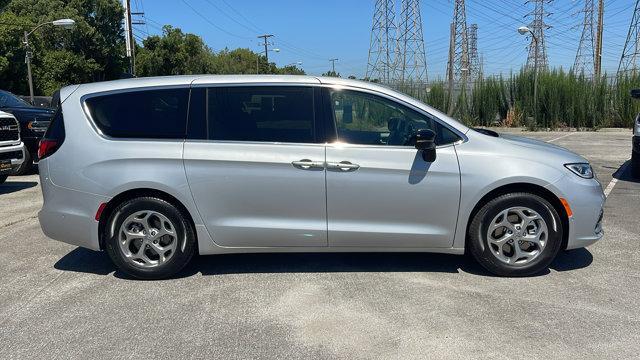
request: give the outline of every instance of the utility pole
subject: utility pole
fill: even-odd
[[[269,65],[269,54],[268,56],[269,51],[268,46],[270,45],[268,41],[268,39],[274,36],[273,34],[265,34],[257,36],[257,38],[262,38],[263,40],[264,49],[264,53],[266,60],[267,68]],[[259,54],[256,58],[256,74],[260,73],[259,72],[259,67],[258,63],[259,59]]]
[[[584,14],[583,27],[581,36],[573,67],[573,72],[578,75],[582,73],[588,76],[596,75],[596,68],[594,42],[594,0],[584,0],[584,7],[582,11]]]
[[[618,75],[624,74],[630,72],[634,74],[638,71],[639,67],[640,47],[640,0],[636,0],[635,8],[630,25],[627,37],[621,58],[618,70]]]
[[[549,3],[553,0],[527,0],[525,4],[532,2],[535,4],[535,9],[526,16],[533,16],[533,19],[529,26],[532,32],[532,39],[529,47],[529,51],[526,68],[531,70],[535,67],[539,71],[544,71],[548,69],[548,61],[544,36],[544,30],[551,28],[544,22],[544,18],[550,15],[544,11],[544,3]]]
[[[602,56],[603,44],[603,22],[604,4],[604,0],[599,0],[598,11],[598,20],[596,38],[596,46],[594,64],[594,73],[597,78],[599,78],[601,73]]]
[[[403,84],[409,82],[416,84],[424,84],[428,81],[425,49],[423,35],[423,26],[421,16],[419,0],[402,0],[400,18],[398,28],[398,38],[396,44],[396,60],[394,66],[394,74],[393,81]]]
[[[366,78],[370,80],[376,80],[387,84],[391,82],[394,66],[394,46],[396,39],[395,13],[394,0],[376,0],[371,33]]]
[[[338,58],[333,58],[328,60],[331,62],[332,66],[332,71],[334,75],[336,74],[335,69],[335,62],[338,61]]]
[[[135,44],[133,35],[132,20],[131,7],[130,0],[123,0],[124,11],[124,23],[126,51],[126,55],[130,61],[130,67],[129,71],[131,75],[135,75]]]

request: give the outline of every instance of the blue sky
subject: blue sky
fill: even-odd
[[[362,77],[366,71],[367,59],[375,0],[149,0],[131,0],[133,9],[145,12],[148,24],[135,26],[136,38],[141,39],[150,34],[161,33],[161,25],[166,24],[200,35],[213,50],[242,47],[260,50],[256,36],[261,33],[274,34],[273,47],[281,49],[280,53],[270,53],[270,59],[280,65],[302,61],[302,66],[308,74],[319,74],[330,69],[329,58],[338,58],[335,69],[344,76],[351,75]],[[478,23],[478,49],[483,58],[486,74],[508,73],[511,69],[518,70],[527,59],[527,40],[516,32],[517,27],[530,22],[523,16],[532,10],[533,4],[525,5],[525,0],[466,0],[467,23]],[[581,32],[582,12],[583,0],[554,0],[545,7],[551,13],[546,22],[553,27],[545,32],[550,65],[568,67],[573,64]],[[449,30],[453,9],[453,0],[422,0],[421,8],[429,78],[444,77],[449,43]],[[605,19],[603,69],[609,72],[616,72],[636,0],[605,0]]]

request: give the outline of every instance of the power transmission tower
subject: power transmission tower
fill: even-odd
[[[480,60],[478,52],[477,44],[478,36],[478,24],[471,24],[469,28],[467,34],[469,46],[469,78],[470,82],[474,82],[480,78],[482,69],[481,68]]]
[[[398,29],[398,37],[396,45],[396,55],[394,80],[401,83],[409,82],[414,83],[426,83],[428,78],[427,71],[426,58],[423,34],[423,26],[421,16],[419,0],[402,0],[400,17]]]
[[[630,25],[624,48],[621,58],[618,70],[618,75],[629,72],[636,74],[639,68],[640,48],[640,0],[636,0],[634,12]]]
[[[573,71],[577,74],[584,73],[585,75],[590,77],[596,73],[595,69],[594,28],[594,0],[584,0],[584,7],[582,11],[584,13],[583,28],[573,67]]]
[[[394,57],[394,48],[396,32],[396,26],[394,20],[395,15],[394,0],[376,0],[372,26],[366,78],[372,80],[378,80],[384,83],[390,83],[393,75]]]
[[[537,66],[538,71],[543,71],[548,69],[548,61],[544,36],[544,30],[548,29],[551,27],[545,23],[544,18],[549,15],[544,9],[544,3],[549,3],[553,0],[527,0],[525,4],[532,2],[535,4],[535,9],[526,16],[533,16],[533,20],[529,25],[533,34],[529,48],[526,68],[530,70]]]
[[[599,78],[601,73],[602,56],[603,40],[603,24],[604,4],[604,0],[598,0],[598,20],[596,37],[595,44],[596,49],[595,52],[595,56],[594,63],[595,61],[594,70],[595,76]]]
[[[454,88],[455,84],[459,84],[461,89],[465,89],[467,85],[467,78],[469,74],[469,50],[467,34],[466,13],[465,0],[455,0],[453,19],[451,26],[450,41],[450,48],[448,66],[449,98],[449,114],[453,114],[455,108],[454,97]]]

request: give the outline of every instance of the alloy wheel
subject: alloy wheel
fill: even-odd
[[[176,251],[178,241],[175,226],[166,216],[158,212],[157,211],[139,211],[132,214],[125,219],[120,228],[118,238],[118,242],[125,259],[129,262],[137,266],[147,268],[159,266],[171,259]]]
[[[546,221],[535,211],[526,207],[512,207],[499,212],[491,222],[487,231],[487,241],[490,252],[499,260],[507,264],[517,266],[522,266],[528,264],[540,255],[546,246],[548,239],[548,229]]]

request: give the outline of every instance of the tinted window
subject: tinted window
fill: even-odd
[[[413,146],[414,136],[418,129],[430,129],[436,133],[436,145],[442,145],[452,143],[460,139],[456,134],[430,117],[417,112],[388,99],[382,97],[360,92],[344,90],[329,90],[332,109],[332,114],[336,124],[336,128],[339,141],[355,144],[403,146]]]
[[[313,89],[309,87],[244,87],[212,88],[208,89],[208,95],[206,112],[208,120],[209,139],[218,140],[281,142],[308,143],[315,142],[314,129],[314,114]]]
[[[92,117],[96,124],[104,134],[117,138],[145,138],[168,139],[181,139],[185,137],[189,89],[166,89],[164,90],[145,90],[105,95],[89,98],[86,102]]]

